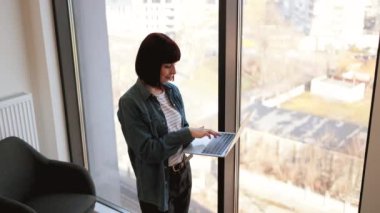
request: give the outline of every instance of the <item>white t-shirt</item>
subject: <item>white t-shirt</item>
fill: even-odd
[[[164,92],[155,95],[160,104],[162,110],[165,116],[165,118],[167,122],[168,127],[168,131],[171,132],[176,131],[182,128],[181,123],[181,116],[179,112],[171,105],[170,101],[164,91]],[[172,166],[181,162],[183,158],[183,147],[181,146],[175,154],[169,157],[168,162],[168,166]]]

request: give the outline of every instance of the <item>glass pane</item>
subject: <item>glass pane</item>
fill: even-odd
[[[168,35],[178,43],[182,54],[181,59],[176,65],[177,74],[174,82],[180,89],[184,100],[187,119],[192,127],[198,127],[202,126],[217,129],[218,89],[217,81],[218,63],[218,3],[204,0],[163,1],[156,1],[106,0],[106,9],[111,61],[113,92],[113,102],[116,113],[118,100],[125,91],[134,84],[137,78],[134,67],[135,59],[139,45],[149,32],[162,32]],[[198,156],[191,159],[193,183],[192,191],[191,212],[216,212],[217,200],[217,160]],[[139,207],[136,195],[135,177],[128,156],[126,143],[116,116],[115,118],[119,172],[121,185],[120,203],[116,203],[134,212],[139,212]]]
[[[369,0],[364,1],[350,0],[246,0],[243,4],[242,90],[241,103],[242,121],[246,116],[251,116],[242,136],[240,154],[239,207],[241,212],[357,212],[359,201],[374,78],[380,26],[379,1]]]

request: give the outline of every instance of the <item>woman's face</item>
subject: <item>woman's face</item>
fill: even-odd
[[[162,84],[167,82],[170,81],[174,81],[174,76],[176,73],[175,64],[173,63],[166,63],[161,65],[160,76],[160,81]]]

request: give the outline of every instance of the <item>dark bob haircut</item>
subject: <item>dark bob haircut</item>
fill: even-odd
[[[160,80],[160,75],[161,65],[167,63],[174,63],[180,60],[181,55],[180,50],[177,44],[170,38],[166,35],[162,33],[151,33],[143,40],[139,48],[136,58],[135,66],[136,72],[138,77],[147,84],[151,86],[156,87],[161,85]]]

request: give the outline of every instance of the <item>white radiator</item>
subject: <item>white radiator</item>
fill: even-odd
[[[16,96],[9,97],[4,99],[0,99],[0,140],[9,136],[16,136],[23,139],[31,145],[37,150],[39,150],[37,130],[35,118],[32,95],[24,93]]]

